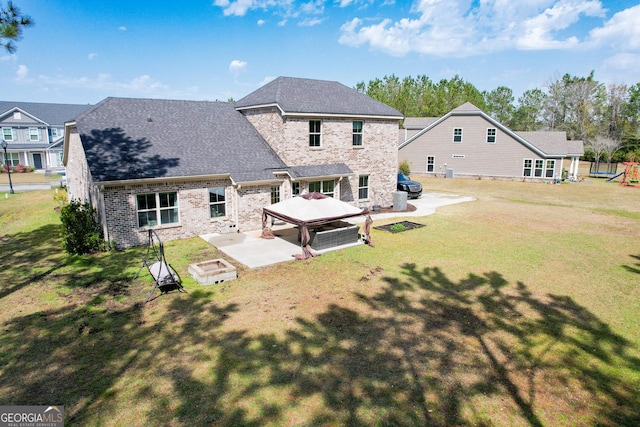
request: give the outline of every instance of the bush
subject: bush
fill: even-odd
[[[77,200],[72,200],[66,205],[62,206],[60,210],[63,227],[63,247],[69,254],[86,254],[98,251],[105,251],[105,245],[101,227],[96,218],[97,216],[96,210],[88,203],[82,203]]]
[[[398,170],[399,172],[409,176],[411,172],[409,163],[407,160],[403,160],[399,163]]]

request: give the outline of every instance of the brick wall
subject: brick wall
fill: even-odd
[[[136,195],[160,192],[178,192],[179,223],[159,225],[154,228],[163,241],[195,237],[203,234],[225,232],[241,232],[261,229],[262,222],[262,208],[270,203],[270,186],[252,186],[242,187],[238,190],[225,180],[191,182],[120,186],[105,187],[102,193],[104,204],[104,216],[108,230],[108,239],[114,243],[116,247],[123,248],[145,244],[148,236],[145,228],[138,228],[137,215]],[[210,218],[209,199],[208,188],[225,187],[226,203],[226,217]]]
[[[292,166],[344,163],[354,172],[354,176],[344,178],[339,184],[340,199],[362,207],[374,205],[390,206],[393,202],[393,193],[396,189],[396,177],[398,162],[397,142],[398,136],[398,121],[390,120],[363,119],[363,146],[352,146],[352,118],[322,118],[322,141],[320,147],[309,147],[309,118],[302,117],[282,117],[276,108],[262,108],[244,112],[246,117],[280,156],[287,165]],[[369,175],[369,198],[365,200],[358,200],[358,179],[359,175]]]

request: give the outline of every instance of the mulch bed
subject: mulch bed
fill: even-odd
[[[375,217],[376,214],[389,213],[403,213],[412,212],[416,210],[417,209],[414,205],[407,203],[407,209],[403,210],[395,210],[394,211],[393,206],[385,207],[380,207],[380,209],[376,211],[372,210],[369,210],[368,213]]]

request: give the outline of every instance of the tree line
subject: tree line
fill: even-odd
[[[480,91],[472,84],[457,75],[450,79],[445,79],[435,82],[425,75],[400,78],[394,75],[358,83],[355,89],[398,110],[406,117],[440,117],[466,102],[470,102],[498,121],[514,131],[565,131],[569,140],[581,140],[585,143],[586,160],[605,161],[624,161],[633,158],[640,160],[640,83],[630,86],[623,84],[606,84],[596,81],[593,70],[587,77],[567,75],[549,78],[545,88],[527,90],[516,100],[512,90],[504,85],[490,91]]]

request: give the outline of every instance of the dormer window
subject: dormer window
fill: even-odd
[[[454,128],[453,133],[453,142],[456,143],[461,143],[462,141],[462,128]]]
[[[309,120],[309,147],[321,147],[321,134],[322,120]]]

